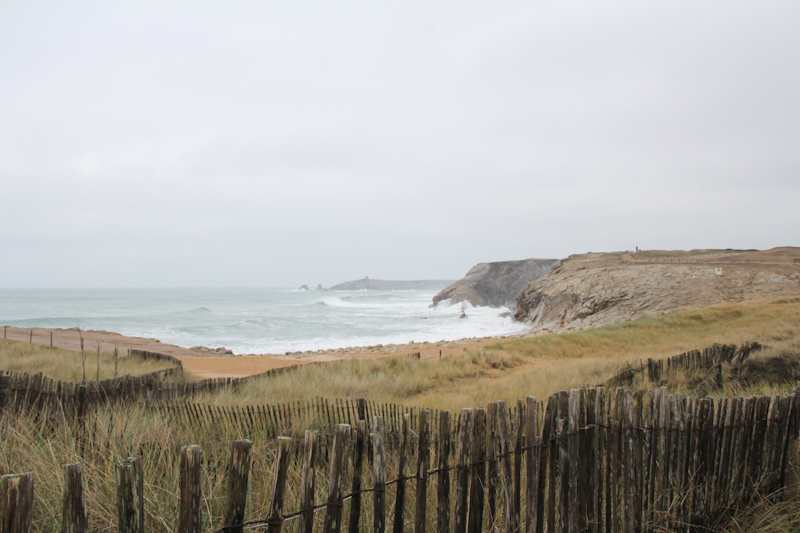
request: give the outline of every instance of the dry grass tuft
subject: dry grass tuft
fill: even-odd
[[[83,377],[83,366],[81,353],[23,342],[0,339],[0,369],[32,373],[39,372],[48,377],[65,381],[80,382]],[[172,367],[167,361],[143,360],[138,357],[128,357],[121,354],[117,362],[116,371],[117,376],[145,374]],[[100,351],[100,360],[99,379],[107,379],[115,377],[115,362],[113,354],[105,351]],[[85,364],[86,380],[95,380],[98,374],[97,353],[87,341]]]

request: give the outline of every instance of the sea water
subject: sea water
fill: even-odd
[[[125,335],[151,338],[184,347],[201,346],[229,348],[238,354],[282,354],[287,352],[420,342],[450,341],[464,338],[511,335],[525,332],[529,328],[511,319],[506,308],[475,307],[459,304],[430,307],[435,291],[311,291],[284,289],[0,289],[0,325],[19,327],[74,328],[112,331]]]

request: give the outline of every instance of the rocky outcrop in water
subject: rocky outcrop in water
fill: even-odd
[[[518,296],[515,319],[530,323],[534,330],[564,331],[611,324],[680,310],[730,302],[759,302],[800,297],[800,248],[785,247],[766,251],[698,250],[687,252],[641,251],[637,253],[593,253],[571,256],[564,260],[544,277],[531,284]]]
[[[432,290],[439,290],[454,282],[451,280],[425,280],[403,281],[381,280],[371,279],[367,277],[358,280],[341,283],[331,287],[330,290]]]
[[[523,260],[481,263],[472,268],[463,279],[457,281],[440,292],[433,299],[433,305],[448,299],[451,303],[468,302],[476,306],[483,306],[500,307],[506,305],[514,305],[515,300],[522,290],[531,282],[541,278],[559,261],[554,259],[527,259]]]

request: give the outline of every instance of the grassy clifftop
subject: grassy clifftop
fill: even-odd
[[[786,248],[765,251],[706,250],[682,251],[645,251],[634,253],[594,253],[572,256],[564,260],[545,277],[529,285],[517,299],[516,319],[530,323],[538,331],[567,331],[624,322],[640,318],[656,316],[675,311],[728,303],[760,303],[785,299],[800,298],[800,248]]]

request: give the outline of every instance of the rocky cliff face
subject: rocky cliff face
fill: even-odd
[[[538,279],[545,275],[559,261],[554,259],[527,259],[525,260],[481,263],[472,268],[465,277],[449,286],[437,294],[433,299],[434,306],[445,299],[455,303],[464,301],[469,302],[476,306],[487,306],[498,307],[506,305],[513,305],[518,295],[529,283]]]
[[[686,252],[645,251],[636,253],[615,253],[574,255],[564,260],[545,277],[529,285],[518,297],[515,319],[531,323],[533,330],[562,331],[616,323],[643,317],[654,316],[681,309],[694,308],[728,302],[756,302],[800,297],[800,248],[786,248],[763,251],[701,250]]]

